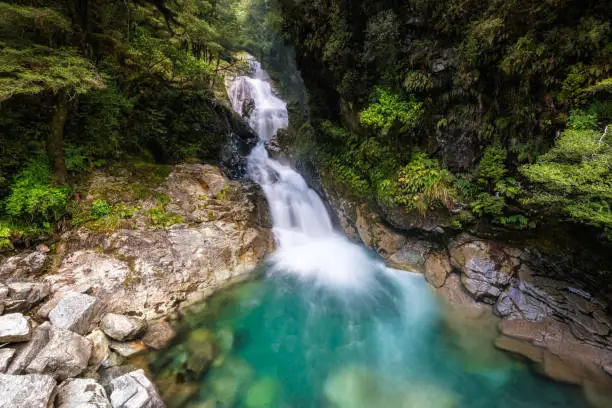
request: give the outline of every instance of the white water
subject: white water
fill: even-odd
[[[321,199],[314,190],[310,189],[303,177],[289,166],[271,158],[265,148],[265,142],[270,141],[278,130],[288,126],[288,115],[285,102],[276,96],[268,81],[268,74],[263,71],[259,62],[251,60],[252,76],[239,76],[229,86],[229,96],[234,109],[241,115],[245,101],[252,99],[255,107],[250,117],[250,125],[257,133],[260,140],[247,159],[248,176],[262,187],[269,203],[273,221],[273,230],[279,247],[272,258],[274,273],[292,273],[321,285],[338,287],[356,290],[361,289],[371,291],[376,284],[372,271],[384,269],[384,264],[372,257],[361,247],[350,242],[345,237],[334,231],[330,217]]]

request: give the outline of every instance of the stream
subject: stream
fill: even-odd
[[[232,407],[261,408],[379,408],[582,407],[587,405],[579,388],[554,382],[537,374],[521,361],[493,348],[490,328],[448,323],[448,316],[421,275],[387,268],[371,251],[350,241],[334,228],[322,200],[291,167],[269,157],[265,145],[279,129],[288,126],[288,116],[285,104],[275,93],[259,63],[252,61],[252,75],[235,78],[228,92],[234,108],[239,114],[253,101],[255,105],[249,120],[261,139],[248,158],[248,176],[263,188],[271,210],[277,250],[257,273],[257,278],[218,293],[184,319],[183,327],[173,345],[159,354],[151,365],[162,392],[165,376],[178,375],[190,391],[172,398],[167,405],[193,408]]]

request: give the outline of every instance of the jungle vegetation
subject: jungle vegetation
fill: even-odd
[[[275,23],[263,21],[267,8],[263,0],[17,0],[0,2],[0,250],[51,232],[72,212],[70,204],[76,193],[76,180],[96,168],[107,166],[122,160],[135,160],[153,163],[175,163],[191,159],[216,160],[223,144],[238,125],[232,112],[217,100],[220,95],[225,95],[223,77],[226,71],[240,69],[245,63],[235,57],[237,51],[248,50],[257,55],[269,52],[270,44],[268,32]],[[97,217],[107,203],[92,206],[89,216]]]
[[[594,236],[612,238],[612,125],[612,69],[612,3],[592,0],[550,0],[535,2],[528,0],[367,0],[363,1],[281,0],[284,37],[296,47],[298,64],[310,94],[310,106],[316,156],[325,176],[349,193],[385,208],[401,207],[421,215],[435,209],[449,212],[453,226],[460,229],[478,219],[513,229],[528,229],[555,219],[577,225],[588,225]]]

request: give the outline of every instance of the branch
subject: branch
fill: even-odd
[[[609,125],[607,125],[604,130],[604,132],[600,138],[598,142],[598,144],[600,147],[603,142],[603,140],[607,133]]]

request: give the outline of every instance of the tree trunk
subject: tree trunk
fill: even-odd
[[[51,128],[46,141],[46,149],[53,169],[54,179],[57,183],[66,184],[67,175],[67,171],[65,163],[63,137],[68,114],[68,102],[65,94],[61,93],[57,98],[57,102],[54,107],[54,111],[51,124]]]

